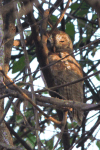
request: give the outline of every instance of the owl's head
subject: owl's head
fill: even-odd
[[[50,36],[48,40],[48,44],[46,45],[48,45],[48,49],[51,51],[56,52],[61,52],[65,51],[69,53],[72,53],[73,51],[73,45],[71,40],[69,36],[67,36],[69,35],[62,31],[57,30],[59,31],[54,31],[52,35]]]

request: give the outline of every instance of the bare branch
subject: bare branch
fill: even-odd
[[[25,99],[29,101],[38,111],[48,119],[56,123],[57,124],[63,124],[59,121],[58,121],[55,119],[51,117],[50,117],[41,110],[29,97],[16,85],[15,85],[11,79],[5,74],[1,67],[0,68],[1,73],[5,76],[5,78],[9,81],[6,81],[12,83],[12,88],[16,90],[22,95],[23,99]],[[5,82],[5,84],[6,84],[6,83]]]
[[[52,29],[49,33],[51,35],[56,28],[59,23],[60,23],[64,16],[66,11],[69,6],[69,4],[71,1],[72,0],[68,0],[68,3],[67,3],[65,8],[62,12],[61,16],[60,17],[55,24]]]

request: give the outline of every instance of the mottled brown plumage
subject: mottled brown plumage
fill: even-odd
[[[83,77],[82,70],[80,66],[73,56],[69,55],[70,53],[71,55],[73,51],[73,47],[72,42],[69,37],[65,32],[61,31],[55,31],[51,37],[50,36],[49,40],[51,44],[51,46],[52,47],[48,47],[51,52],[50,52],[48,57],[49,61],[49,63],[53,63],[61,59],[62,57],[63,59],[50,67],[51,69],[52,74],[54,78],[55,85],[60,85],[65,83],[69,83],[73,81],[77,80]],[[57,89],[57,92],[64,97],[66,98],[64,99],[76,101],[83,102],[83,82],[78,82],[78,83],[63,87]],[[77,121],[78,124],[80,124],[82,123],[83,113],[82,111],[73,109],[72,118]],[[65,58],[63,57],[67,57]],[[51,51],[50,49],[51,48]]]

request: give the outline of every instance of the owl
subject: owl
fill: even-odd
[[[54,64],[50,66],[51,72],[54,79],[55,86],[61,85],[63,84],[72,82],[82,78],[83,76],[82,69],[78,62],[75,59],[73,55],[73,45],[71,40],[69,36],[65,32],[61,31],[54,31],[50,38],[48,40],[48,45],[49,53],[48,57],[49,63],[50,64],[54,63]],[[62,87],[57,89],[57,92],[63,97],[67,100],[77,101],[79,102],[83,102],[83,82],[78,82],[78,83],[67,86]],[[71,111],[71,116],[70,118],[76,121],[77,121],[78,124],[81,125],[83,117],[83,113],[81,110],[77,110],[73,109],[72,113]],[[56,61],[58,63],[55,63]],[[60,119],[61,121],[61,118]]]

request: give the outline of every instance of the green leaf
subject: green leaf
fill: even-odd
[[[25,114],[26,117],[32,116],[32,113],[30,111],[26,111]]]
[[[77,16],[84,17],[89,12],[89,8],[91,7],[87,4],[85,2],[82,2],[82,4],[80,3],[79,5],[78,3],[75,3],[71,5],[71,7],[70,7],[72,10],[77,10],[78,9],[78,10],[76,14]],[[78,8],[79,8],[79,9]],[[83,20],[82,20],[83,21]]]
[[[51,15],[50,19],[54,22],[56,22],[58,18],[56,17],[58,16]]]
[[[81,21],[78,19],[77,18],[79,28],[80,27],[84,27],[86,23],[87,22],[83,20]]]
[[[51,140],[46,141],[47,144],[46,144],[49,149],[53,149],[53,142],[54,138],[49,139]]]
[[[87,37],[83,37],[83,41],[82,39],[83,43],[86,43]]]
[[[45,91],[41,94],[49,94],[47,93],[49,92]]]
[[[74,41],[75,30],[74,27],[73,23],[70,22],[66,24],[66,28],[65,32],[69,35],[72,41]]]
[[[29,133],[27,137],[27,143],[33,148],[34,148],[36,141],[36,137],[32,135],[34,134],[30,133]]]
[[[97,48],[94,48],[92,51],[91,55],[94,57],[97,51]]]
[[[76,10],[80,5],[81,4],[75,3],[70,6],[70,7],[72,10]]]
[[[96,144],[99,149],[100,149],[100,141],[97,141]]]
[[[16,115],[16,122],[19,123],[23,120],[23,116],[19,115]]]
[[[15,73],[22,70],[25,66],[25,57],[23,55],[19,60],[14,62],[14,64],[12,68],[12,73]],[[29,55],[29,60],[33,57]]]
[[[31,85],[31,83],[27,82],[29,83],[23,82],[22,82],[15,83],[19,86],[22,87],[26,85]]]
[[[79,10],[76,15],[81,17],[85,17],[85,16],[88,12],[88,10]]]
[[[82,9],[89,9],[90,7],[87,3],[83,1],[81,8]]]
[[[94,76],[98,79],[96,80],[99,80],[100,82],[100,74],[98,74]],[[96,69],[92,71],[94,71],[94,73],[98,71]]]
[[[80,9],[84,10],[82,9],[86,10],[87,8],[87,11],[90,7],[87,3],[83,2],[82,5],[78,3],[75,3],[70,6],[71,9],[73,10],[77,10],[79,7],[80,7],[80,8]],[[80,6],[80,5],[81,5],[82,6],[81,7]]]
[[[73,123],[68,123],[68,129],[73,129],[71,128],[77,126],[77,123],[75,122],[71,122]]]
[[[58,150],[62,150],[62,148],[58,148]]]
[[[93,14],[92,19],[92,20],[96,20],[98,18],[97,15],[98,14]]]
[[[88,58],[85,59],[85,64],[89,64],[87,65],[91,66],[93,65],[93,61]]]
[[[70,141],[70,146],[72,144],[73,138],[71,136]]]
[[[12,69],[12,73],[15,73],[22,70],[25,66],[25,57],[23,56],[17,61],[15,61]]]

